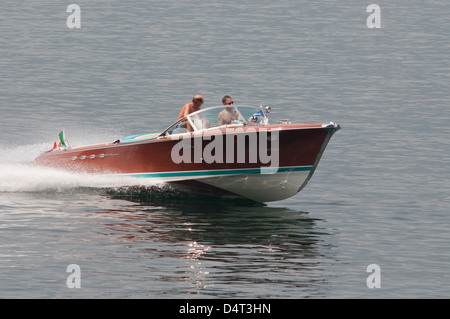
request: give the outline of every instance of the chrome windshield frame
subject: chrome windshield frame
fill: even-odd
[[[239,109],[240,108],[252,109],[256,113],[259,109],[257,107],[244,105],[219,105],[205,108],[189,114],[186,116],[174,122],[158,136],[166,136],[174,134],[172,133],[168,133],[172,128],[175,129],[174,126],[187,120],[192,127],[194,131],[187,131],[190,133],[202,131],[211,128],[216,128],[225,125],[231,125],[229,124],[215,125],[205,128],[199,128],[194,122],[193,117],[197,116],[201,114],[212,110],[217,109],[233,108],[236,112],[242,123],[237,124],[246,125],[249,123]],[[263,117],[266,117],[265,112]],[[175,134],[180,134],[179,132]],[[186,133],[188,132],[183,132]]]

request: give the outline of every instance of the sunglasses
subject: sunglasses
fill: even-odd
[[[195,102],[193,103],[201,102],[203,105],[204,101],[202,99],[198,99],[193,101]]]
[[[233,102],[225,103],[225,105],[230,105],[235,103],[232,101]]]

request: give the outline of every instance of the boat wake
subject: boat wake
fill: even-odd
[[[85,188],[101,189],[106,188],[111,189],[125,187],[156,187],[157,182],[138,179],[125,176],[116,176],[96,175],[70,172],[46,167],[34,166],[33,161],[36,156],[48,147],[48,145],[36,144],[34,145],[26,145],[14,147],[2,147],[0,144],[0,192],[61,192],[72,191],[75,189]]]
[[[217,198],[201,189],[192,188],[181,185],[173,185],[152,179],[144,179],[127,176],[109,175],[100,175],[77,173],[35,165],[33,160],[48,147],[48,143],[43,144],[25,145],[13,147],[5,147],[0,145],[0,193],[6,194],[11,193],[66,194],[91,194],[104,195],[116,199],[121,199],[135,202],[164,204],[171,203],[183,203],[198,200],[204,203],[212,200],[217,204]],[[241,204],[241,200],[232,199]],[[228,205],[231,198],[226,198]],[[247,205],[247,200],[242,202]]]

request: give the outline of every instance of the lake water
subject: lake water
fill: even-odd
[[[264,1],[76,1],[81,9],[81,28],[69,29],[66,23],[68,2],[3,0],[0,15],[0,298],[450,298],[449,212],[450,208],[450,102],[450,42],[448,37],[450,9],[446,1],[380,1],[381,28],[367,28],[369,1],[306,1],[302,0]],[[104,188],[106,180],[33,167],[28,164],[41,152],[49,149],[63,127],[71,145],[111,141],[128,135],[163,130],[175,120],[181,107],[199,93],[205,97],[205,106],[219,105],[224,94],[230,94],[236,103],[272,106],[271,121],[286,118],[296,122],[338,122],[343,128],[332,139],[309,185],[295,197],[263,206],[182,197],[157,191],[148,194],[111,192]],[[81,288],[67,288],[70,264],[80,266]],[[381,287],[368,289],[368,265],[379,265]]]

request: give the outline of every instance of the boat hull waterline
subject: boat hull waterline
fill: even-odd
[[[326,124],[252,124],[247,123],[226,125],[176,134],[166,132],[136,135],[115,142],[58,149],[42,153],[34,162],[39,165],[81,173],[131,177],[136,179],[135,185],[139,185],[140,181],[181,185],[188,188],[205,189],[205,193],[231,197],[243,198],[259,202],[268,202],[286,199],[293,196],[303,189],[312,176],[332,135],[341,127],[337,124],[331,122]]]

